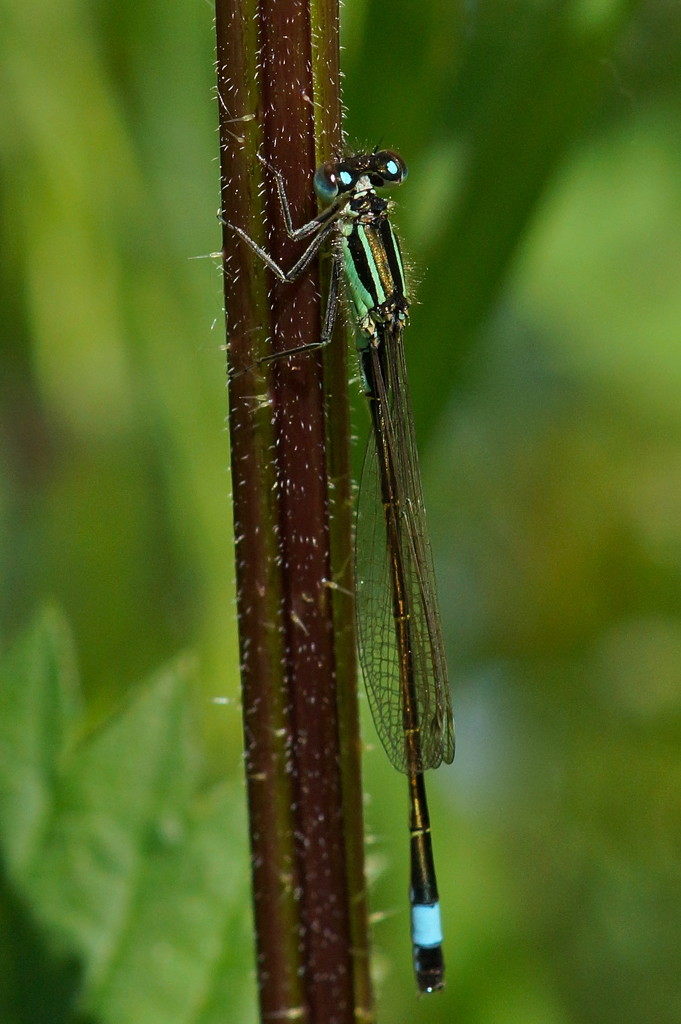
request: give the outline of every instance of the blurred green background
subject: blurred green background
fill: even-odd
[[[374,928],[380,1021],[464,1021],[468,1024],[678,1024],[681,1014],[681,232],[681,9],[677,0],[519,0],[515,2],[347,0],[343,13],[346,125],[350,146],[382,144],[400,150],[411,168],[396,214],[418,287],[406,345],[454,691],[459,746],[455,764],[429,778],[450,974],[445,995],[415,1002],[406,911],[406,792],[366,727],[367,822],[371,831],[372,909],[390,914]],[[0,84],[1,237],[0,632],[14,637],[45,598],[55,598],[73,628],[90,721],[100,721],[140,679],[184,649],[198,654],[198,705],[208,777],[240,779],[241,757],[220,274],[209,254],[220,246],[213,15],[210,4],[179,5],[2,0]],[[251,949],[232,950],[248,987]]]

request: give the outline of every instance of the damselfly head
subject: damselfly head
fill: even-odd
[[[373,188],[379,188],[403,182],[407,176],[407,166],[397,153],[387,150],[371,153],[362,153],[347,157],[340,161],[330,161],[320,166],[315,173],[314,182],[315,191],[320,201],[329,204],[341,194],[354,190],[360,178],[367,176]]]

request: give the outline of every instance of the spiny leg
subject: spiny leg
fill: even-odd
[[[260,358],[250,366],[238,371],[229,373],[229,378],[232,379],[263,364],[269,363],[283,358],[302,353],[321,349],[330,343],[337,313],[341,262],[340,258],[334,254],[328,294],[321,335],[318,341],[304,344],[281,352],[275,352]],[[259,248],[246,236],[241,232],[235,229],[251,246],[257,254],[261,255]],[[268,255],[262,252],[263,259]],[[269,264],[266,258],[265,262]]]
[[[259,363],[269,363],[287,357],[302,353],[321,349],[328,345],[331,339],[337,313],[340,270],[340,258],[334,255],[326,307],[321,335],[318,341],[304,344],[284,351],[272,353],[259,359]]]
[[[220,221],[241,238],[283,283],[291,283],[300,277],[328,237],[334,227],[334,222],[324,225],[299,259],[289,271],[285,271],[272,257],[267,251],[260,246],[241,228],[225,220],[220,216]]]
[[[335,221],[340,214],[342,209],[346,204],[347,200],[343,197],[342,202],[332,205],[300,228],[294,228],[283,178],[281,172],[268,163],[261,155],[257,154],[258,159],[265,168],[274,176],[281,208],[288,236],[294,240],[300,240],[312,234],[330,221]]]

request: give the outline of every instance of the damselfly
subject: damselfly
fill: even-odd
[[[344,272],[347,295],[354,310],[362,378],[371,413],[372,429],[363,469],[357,515],[356,548],[356,611],[359,655],[376,729],[392,764],[408,776],[411,865],[411,925],[415,972],[420,992],[430,992],[444,987],[444,965],[439,904],[423,771],[454,759],[454,730],[445,659],[406,372],[403,339],[409,305],[399,244],[389,218],[391,203],[378,195],[375,189],[402,183],[408,172],[405,164],[395,152],[373,151],[326,163],[317,170],[314,180],[316,195],[327,206],[318,216],[300,228],[294,228],[281,174],[272,168],[288,235],[295,241],[313,236],[305,252],[287,273],[239,227],[233,229],[283,282],[292,282],[302,274],[325,241],[332,235],[333,262],[329,297],[320,340],[271,357],[276,358],[323,346],[330,340],[337,309],[340,273]]]

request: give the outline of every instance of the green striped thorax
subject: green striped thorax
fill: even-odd
[[[406,321],[409,305],[405,287],[403,266],[399,243],[389,219],[390,202],[377,194],[376,189],[402,183],[408,175],[406,164],[398,154],[386,150],[365,154],[359,154],[337,162],[328,162],[318,168],[314,180],[315,191],[320,201],[327,204],[336,203],[340,211],[338,218],[340,244],[350,300],[357,317],[359,350],[379,344],[385,328],[401,328]]]

